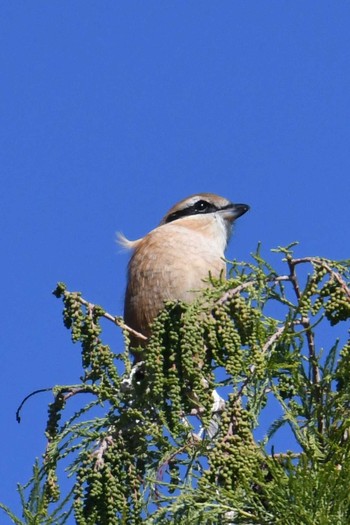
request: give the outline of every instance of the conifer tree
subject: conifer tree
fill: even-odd
[[[133,367],[128,348],[130,331],[121,318],[108,313],[60,283],[53,294],[64,302],[63,323],[81,349],[82,376],[80,383],[54,387],[46,427],[47,446],[42,463],[35,463],[31,480],[20,490],[24,515],[18,518],[4,504],[0,506],[16,525],[76,523],[80,525],[246,524],[321,525],[350,524],[350,439],[350,341],[346,330],[350,314],[349,261],[338,262],[318,257],[295,258],[291,246],[274,250],[283,262],[283,272],[277,272],[257,251],[250,262],[232,261],[228,280],[208,279],[208,287],[193,304],[168,303],[156,319],[141,362]],[[124,331],[125,348],[113,349],[103,343],[103,322],[111,322]],[[71,476],[72,488],[67,494],[61,493],[62,462]],[[71,417],[66,416],[67,405],[78,396],[82,407]],[[290,430],[289,450],[280,437],[282,430]],[[258,438],[259,430],[270,417],[270,424],[263,437]],[[329,348],[322,343],[323,334],[334,340]]]

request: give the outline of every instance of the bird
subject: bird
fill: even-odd
[[[140,360],[140,353],[133,349],[144,347],[151,334],[152,322],[162,309],[166,301],[181,301],[189,303],[193,302],[202,288],[207,288],[209,275],[215,277],[226,276],[226,265],[224,254],[231,235],[233,222],[249,210],[249,206],[245,204],[235,204],[223,197],[212,193],[198,193],[181,200],[168,211],[157,227],[143,237],[133,241],[127,239],[123,234],[119,234],[119,241],[125,248],[133,250],[128,266],[124,306],[124,323],[134,331],[130,335],[130,348],[135,357],[135,362]],[[138,337],[135,332],[142,334],[145,338]]]

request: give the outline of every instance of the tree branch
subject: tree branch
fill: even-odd
[[[138,338],[145,341],[147,340],[147,337],[125,324],[125,322],[119,317],[108,313],[101,309],[101,316],[112,322],[118,326],[122,329],[127,331]],[[65,291],[64,294],[67,295],[74,295],[76,300],[85,307],[91,312],[98,306],[83,299],[80,295]]]
[[[314,334],[311,328],[310,318],[302,316],[301,320],[301,324],[305,330],[306,337],[309,353],[309,359],[312,376],[312,382],[315,388],[314,393],[317,406],[320,406],[321,402],[321,396],[319,388],[321,380],[320,370],[317,361],[316,349],[315,345]],[[307,262],[316,262],[313,258],[308,257],[300,259],[292,259],[291,257],[287,257],[287,262],[290,272],[290,279],[298,301],[300,302],[302,295],[299,285],[295,268],[296,265]],[[321,415],[318,419],[318,430],[322,435],[323,431],[323,419]]]

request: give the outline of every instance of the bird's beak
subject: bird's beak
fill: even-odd
[[[224,219],[229,221],[232,222],[247,212],[250,208],[248,205],[244,204],[234,204],[232,203],[221,209],[220,212]]]

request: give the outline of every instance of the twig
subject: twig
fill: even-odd
[[[96,394],[96,392],[92,385],[85,385],[82,387],[78,387],[64,388],[60,389],[59,395],[60,394],[64,394],[63,396],[63,400],[66,401],[72,397],[77,394],[83,393],[87,393]]]
[[[339,274],[332,269],[327,262],[321,259],[314,257],[303,257],[305,258],[292,259],[294,265],[310,262],[309,263],[318,265],[324,267],[327,271],[341,286],[345,294],[350,298],[350,290],[349,288]]]
[[[270,281],[278,282],[283,281],[290,281],[291,279],[290,280],[290,275],[284,275],[280,276],[277,276],[270,279]]]
[[[155,481],[155,487],[154,492],[157,500],[159,496],[158,486],[162,480],[166,467],[172,462],[175,457],[185,452],[190,448],[196,447],[199,445],[200,441],[195,434],[190,434],[189,439],[185,443],[185,444],[178,449],[173,452],[167,457],[165,457],[160,465],[157,470],[156,479],[151,481]]]
[[[306,338],[309,351],[309,357],[312,374],[312,381],[315,387],[315,391],[316,405],[320,405],[321,398],[319,390],[319,386],[321,379],[320,371],[317,362],[317,358],[315,345],[314,334],[311,328],[311,325],[309,317],[301,317],[301,324],[305,330]],[[308,262],[314,262],[316,261],[312,258],[293,259],[287,256],[287,261],[290,271],[290,279],[296,295],[298,302],[300,302],[302,295],[297,278],[295,267],[298,264]],[[318,430],[322,435],[323,429],[323,420],[321,416],[318,420]]]
[[[32,392],[23,399],[18,408],[16,412],[16,420],[19,424],[21,421],[20,413],[23,407],[23,406],[29,398],[39,393],[48,392],[48,391],[52,391],[52,387],[48,387],[50,388],[45,388],[36,390]]]
[[[127,331],[132,334],[136,337],[145,341],[147,340],[147,337],[142,334],[143,333],[138,332],[124,323],[124,321],[117,316],[114,316],[106,312],[101,309],[101,316],[112,322],[118,326],[122,329]],[[83,299],[80,295],[65,291],[65,295],[74,295],[76,300],[86,307],[88,309],[89,313],[93,311],[96,307],[96,305]]]
[[[271,455],[272,458],[275,459],[279,461],[281,460],[282,461],[285,459],[298,459],[301,455],[301,453],[293,453],[289,452],[285,453],[274,453],[274,451]]]
[[[224,303],[229,299],[238,294],[244,289],[255,285],[255,281],[248,281],[233,289],[229,290],[222,296],[220,298],[217,302],[217,304],[221,304],[220,305]]]
[[[224,303],[229,299],[238,294],[245,289],[251,286],[253,286],[257,284],[257,279],[252,279],[238,286],[233,289],[229,290],[222,296],[220,298],[217,302],[217,304],[221,304],[220,305]],[[289,275],[283,275],[281,276],[271,277],[268,282],[273,282],[277,283],[283,281],[290,281],[291,279]]]
[[[133,329],[124,323],[124,321],[123,321],[117,317],[114,317],[114,323],[120,327],[122,329],[127,331],[136,337],[145,341],[147,341],[148,338],[141,333]]]
[[[265,344],[262,349],[262,354],[266,353],[269,348],[280,338],[283,333],[285,329],[285,325],[284,325],[280,327],[279,327],[275,333],[271,336]]]
[[[104,459],[103,457],[105,452],[109,446],[113,444],[113,439],[111,435],[109,435],[101,440],[100,439],[100,444],[98,448],[92,453],[92,457],[96,457],[96,461],[94,466],[94,470],[96,471],[101,469],[104,464]]]

